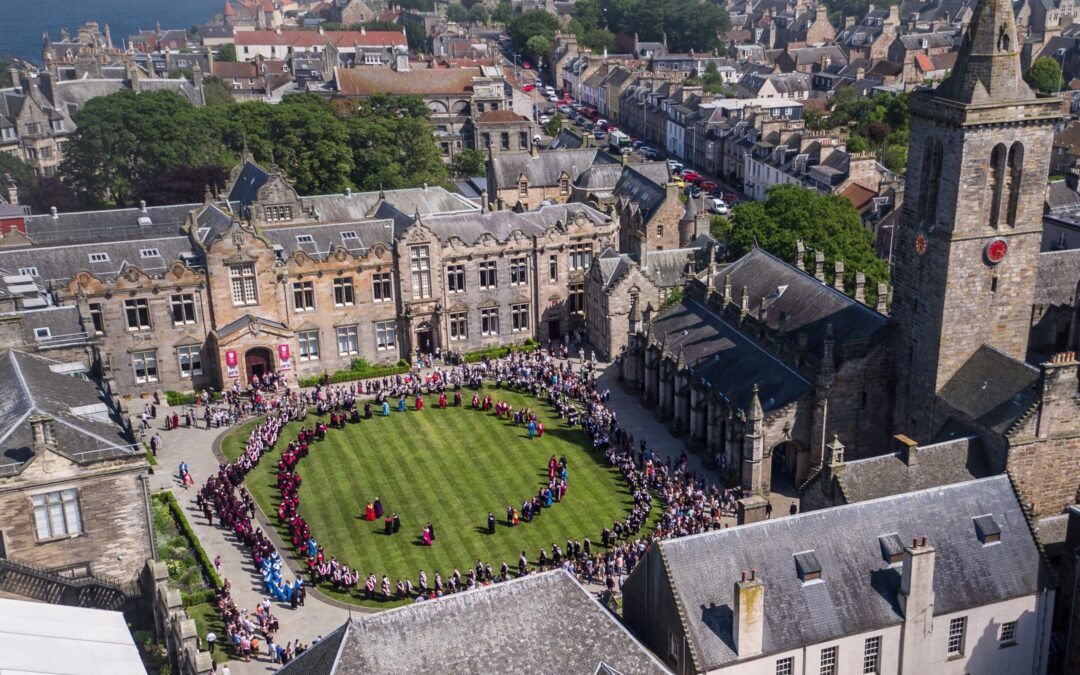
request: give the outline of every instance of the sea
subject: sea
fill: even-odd
[[[29,3],[18,0],[0,0],[0,55],[14,56],[40,64],[42,60],[41,46],[43,33],[48,33],[54,40],[59,39],[60,28],[66,28],[74,36],[79,26],[89,21],[97,21],[101,27],[108,22],[115,47],[123,47],[126,36],[136,34],[141,28],[152,29],[158,22],[163,29],[189,29],[194,25],[205,23],[223,11],[223,0],[33,0]]]

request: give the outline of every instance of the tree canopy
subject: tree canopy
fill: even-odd
[[[845,269],[845,286],[852,289],[856,270],[865,273],[867,301],[875,302],[878,282],[889,282],[889,266],[875,254],[870,232],[862,223],[858,212],[846,198],[835,195],[822,195],[815,191],[790,185],[778,185],[770,189],[766,201],[741,202],[732,209],[731,230],[728,242],[730,256],[739,257],[758,246],[786,261],[794,260],[797,242],[802,240],[807,250],[824,252],[826,275],[831,283],[835,260],[843,260]]]
[[[451,169],[455,176],[460,177],[483,176],[486,171],[486,164],[484,154],[479,150],[468,148],[460,151],[454,158],[452,162]]]
[[[1031,65],[1023,74],[1024,80],[1039,93],[1048,94],[1060,92],[1063,88],[1063,78],[1060,65],[1053,57],[1039,57]]]
[[[546,56],[554,41],[555,35],[560,28],[559,20],[551,14],[543,10],[530,10],[511,19],[507,27],[514,48],[529,57]]]
[[[881,162],[891,171],[902,173],[906,170],[908,135],[908,94],[879,94],[869,97],[862,97],[853,87],[845,86],[838,89],[831,100],[832,112],[827,118],[814,113],[805,115],[810,128],[846,128],[850,130],[848,151],[857,152],[873,150]]]
[[[460,2],[452,2],[447,6],[446,13],[446,18],[451,21],[458,23],[466,23],[469,19],[469,10],[464,7]]]
[[[730,18],[726,10],[713,1],[691,2],[684,0],[597,0],[598,9],[594,11],[591,6],[587,8],[587,17],[598,16],[597,26],[628,35],[637,35],[642,41],[659,41],[666,35],[669,49],[673,52],[687,52],[692,49],[700,53],[720,48],[723,44],[723,37],[731,29]],[[581,18],[586,30],[594,27]],[[580,14],[576,9],[576,16],[580,18]]]
[[[422,183],[441,184],[448,176],[428,125],[429,113],[421,98],[380,95],[357,105],[353,100],[330,103],[314,94],[287,96],[276,106],[262,102],[222,103],[200,109],[171,91],[136,93],[124,91],[93,99],[76,115],[77,131],[69,138],[61,171],[65,183],[88,206],[112,203],[122,207],[144,198],[149,204],[200,200],[208,182],[220,186],[224,170],[232,166],[245,146],[259,163],[277,166],[302,194],[337,192],[349,186],[367,189],[411,187]]]

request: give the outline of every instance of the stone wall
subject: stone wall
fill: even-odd
[[[1011,445],[1008,450],[1008,471],[1015,483],[1023,504],[1030,504],[1034,518],[1060,514],[1069,506],[1075,503],[1080,485],[1077,478],[1080,474],[1080,433],[1062,437]]]
[[[168,587],[168,572],[164,561],[147,560],[139,580],[145,596],[151,599],[151,606],[157,638],[166,645],[175,673],[179,675],[206,675],[213,672],[212,658],[209,652],[201,650],[195,622],[187,613],[183,606],[180,591]]]

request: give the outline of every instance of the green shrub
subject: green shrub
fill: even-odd
[[[154,494],[154,499],[166,505],[178,527],[182,536],[187,540],[188,546],[192,549],[206,579],[211,587],[216,590],[221,587],[222,583],[221,579],[216,572],[211,561],[191,527],[181,507],[172,493],[167,490]]]
[[[212,603],[216,596],[216,591],[212,589],[203,589],[190,592],[181,592],[182,603],[185,608],[204,603]]]
[[[357,358],[352,360],[350,367],[350,371],[360,372],[368,370],[371,366],[365,359],[361,358]]]
[[[353,369],[340,371],[328,376],[321,375],[299,379],[299,387],[314,387],[324,382],[331,384],[392,376],[409,372],[411,366],[402,358],[395,366],[370,366],[363,370],[357,370]],[[358,358],[353,365],[358,361],[364,361]]]

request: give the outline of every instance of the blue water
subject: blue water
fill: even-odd
[[[125,36],[138,33],[139,28],[151,29],[159,21],[162,28],[188,29],[197,24],[204,23],[222,11],[224,0],[34,0],[28,3],[17,0],[0,0],[0,54],[17,56],[37,63],[41,62],[42,34],[47,32],[54,40],[58,39],[60,28],[67,28],[73,36],[84,22],[95,20],[103,27],[108,22],[115,47],[122,47]]]

